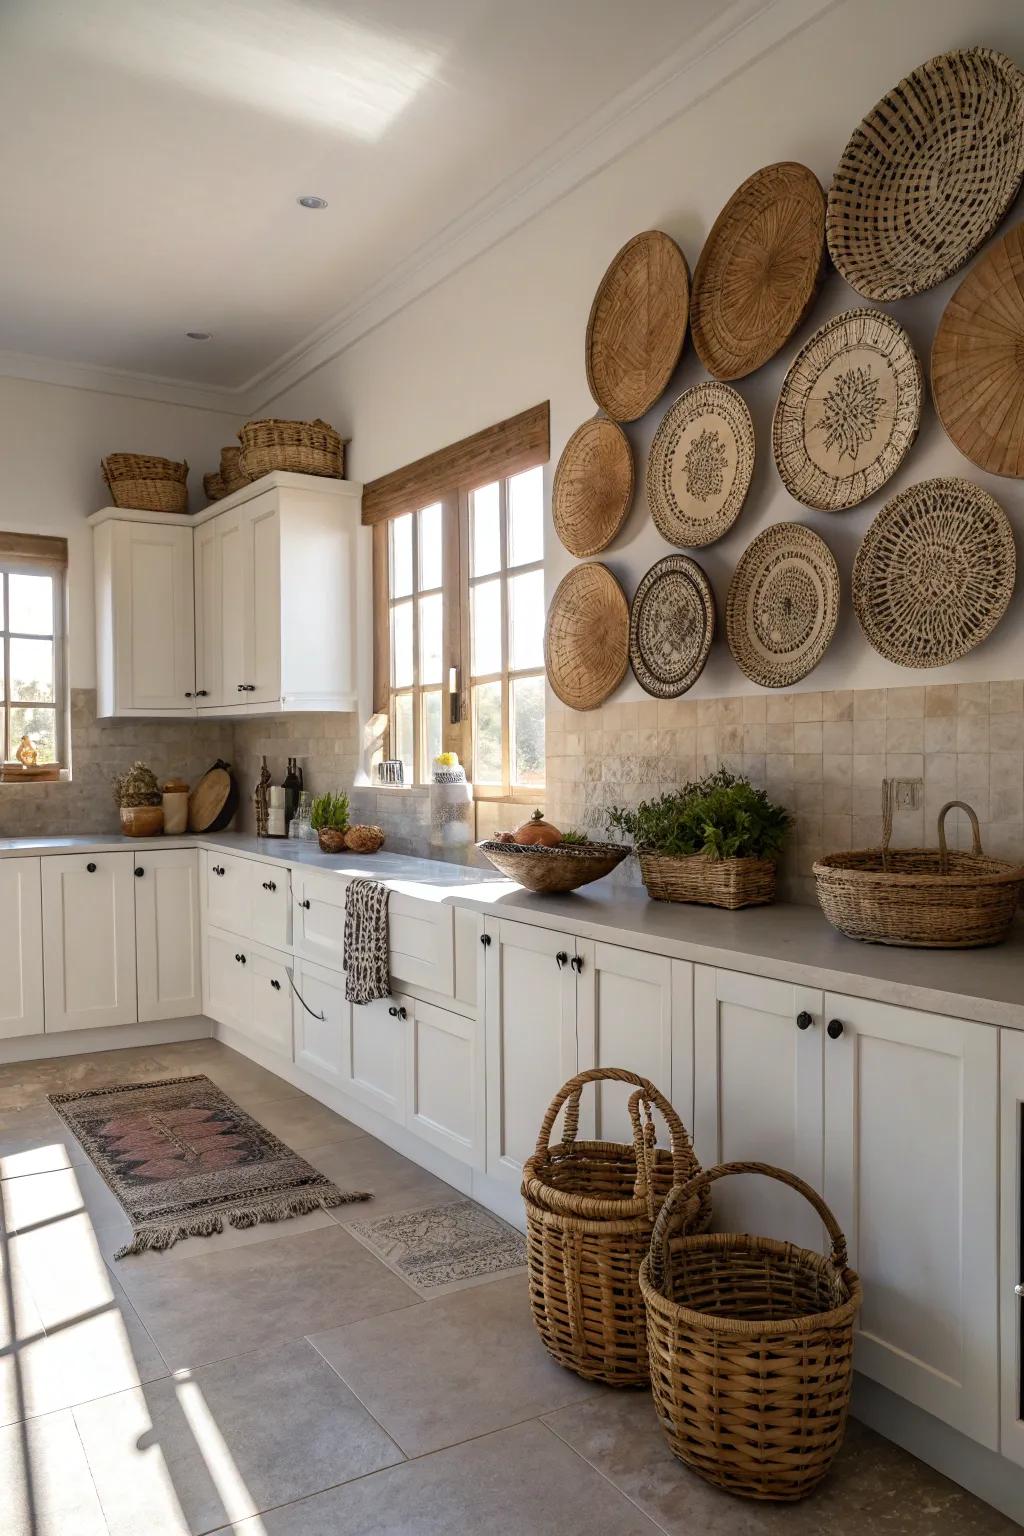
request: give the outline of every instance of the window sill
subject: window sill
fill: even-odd
[[[0,790],[15,787],[22,789],[47,788],[52,788],[57,785],[69,785],[72,781],[71,770],[61,768],[59,778],[33,778],[9,777],[0,776]]]

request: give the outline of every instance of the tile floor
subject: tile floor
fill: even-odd
[[[798,1507],[765,1507],[734,1501],[691,1476],[664,1450],[648,1396],[594,1388],[552,1364],[532,1332],[522,1275],[497,1278],[425,1300],[347,1231],[345,1221],[460,1198],[453,1189],[234,1052],[208,1041],[0,1067],[0,1530],[4,1536],[181,1536],[230,1531],[240,1536],[579,1536],[752,1536],[783,1531],[797,1535],[988,1536],[1018,1527],[856,1423],[832,1475],[817,1495]],[[168,1252],[112,1261],[129,1228],[120,1208],[44,1098],[47,1091],[138,1079],[203,1071],[295,1148],[342,1184],[374,1188],[376,1202],[181,1244]]]

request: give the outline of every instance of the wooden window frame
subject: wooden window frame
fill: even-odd
[[[55,764],[62,769],[69,768],[69,694],[66,653],[67,545],[64,539],[30,535],[0,534],[0,611],[3,621],[0,625],[0,680],[2,695],[0,703],[0,760],[13,760],[18,744],[11,731],[11,712],[30,703],[33,708],[53,711]],[[10,642],[17,639],[48,640],[52,647],[53,671],[53,702],[21,701],[11,698]],[[53,604],[51,631],[46,635],[25,633],[11,629],[9,578],[16,575],[47,576],[52,580]]]

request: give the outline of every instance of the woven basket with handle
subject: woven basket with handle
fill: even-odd
[[[700,1173],[672,1191],[662,1207],[639,1277],[647,1312],[651,1384],[660,1424],[675,1456],[708,1481],[732,1493],[755,1499],[789,1501],[804,1497],[824,1478],[843,1439],[852,1381],[853,1326],[862,1298],[860,1280],[847,1265],[846,1241],[823,1198],[797,1176],[767,1164],[734,1162]],[[832,1246],[828,1256],[775,1239],[736,1233],[697,1234],[684,1229],[685,1208],[717,1179],[741,1173],[758,1173],[786,1184],[808,1199],[826,1227]]]
[[[648,1373],[644,1309],[637,1278],[641,1261],[648,1248],[657,1213],[670,1188],[700,1171],[687,1133],[675,1110],[652,1083],[624,1068],[589,1069],[568,1081],[553,1099],[540,1130],[536,1150],[523,1167],[523,1194],[526,1205],[529,1284],[532,1313],[541,1338],[554,1359],[583,1377],[612,1386],[646,1385]],[[622,1082],[635,1087],[628,1104],[634,1144],[577,1140],[581,1095],[585,1085],[602,1082]],[[652,1108],[658,1108],[669,1128],[671,1151],[656,1147]],[[711,1205],[705,1191],[690,1203],[690,1221],[707,1226]],[[550,1134],[564,1105],[565,1117],[561,1141],[549,1146]]]
[[[101,462],[102,471],[114,503],[117,507],[172,513],[187,512],[187,462],[171,461],[158,456],[127,453],[114,453],[106,456]]]
[[[266,419],[246,423],[238,433],[241,449],[239,469],[246,483],[272,471],[280,470],[329,477],[344,478],[344,443],[339,434],[323,420],[297,421]]]

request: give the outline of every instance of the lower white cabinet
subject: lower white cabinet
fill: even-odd
[[[152,850],[144,845],[134,857],[136,957],[137,963],[138,1015],[140,1021],[164,1020],[199,1014],[202,1003],[198,860],[194,849]]]
[[[205,922],[223,930],[240,934],[272,947],[288,949],[292,942],[291,897],[291,877],[288,867],[253,859],[236,857],[226,853],[208,851],[203,854]]]
[[[485,1124],[482,1062],[479,1049],[479,1026],[477,1021],[419,1000],[407,1006],[408,1016],[406,1098],[406,1126],[428,1142],[464,1162],[481,1169],[484,1165],[484,1134]]]
[[[290,1060],[292,1056],[292,1017],[290,973],[291,957],[232,934],[208,928],[205,935],[203,982],[204,1013],[236,1030],[257,1045]]]
[[[42,1033],[44,1026],[40,859],[36,858],[11,858],[0,861],[0,1039]]]
[[[406,999],[395,996],[351,1006],[349,1077],[345,1089],[360,1101],[388,1118],[401,1123],[405,1121],[407,1033],[410,1005]]]
[[[137,1022],[134,854],[119,852],[46,857],[42,862],[42,913],[45,938],[44,951],[45,1023],[47,1032],[109,1026]]]
[[[345,973],[300,960],[295,963],[295,995],[293,999],[294,1064],[320,1080],[339,1088],[346,1088],[350,1074],[351,1026],[352,1006],[345,997]]]
[[[1001,1081],[1000,1092],[1000,1297],[1001,1453],[1024,1467],[1024,1033],[1004,1028],[1000,1032]]]
[[[292,876],[295,904],[294,944],[297,955],[303,959],[338,971],[342,968],[344,945],[345,894],[348,882],[342,875],[297,869]]]
[[[432,991],[443,997],[455,996],[455,935],[452,906],[392,891],[389,900],[389,970],[392,980]],[[294,875],[295,911],[295,950],[302,958],[337,970],[343,966],[345,906],[348,877],[338,874],[299,870]]]

